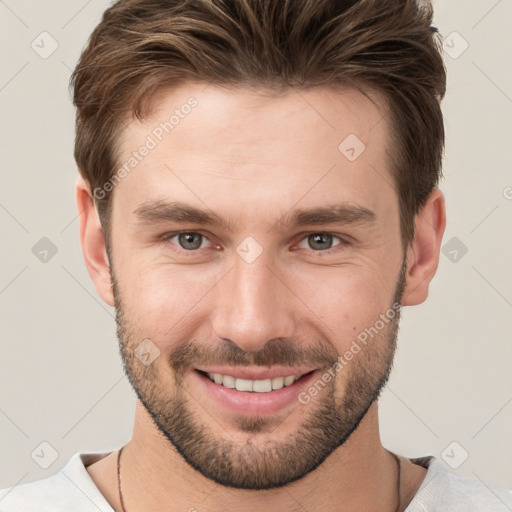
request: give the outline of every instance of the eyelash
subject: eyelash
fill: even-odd
[[[345,246],[349,244],[348,240],[341,237],[334,233],[319,231],[316,231],[304,234],[299,243],[313,235],[328,235],[338,239],[340,243],[326,250],[317,250],[309,249],[313,252],[320,254],[329,255],[339,250],[340,246]],[[206,235],[198,231],[190,231],[182,230],[184,231],[179,231],[167,233],[162,237],[162,241],[166,243],[171,241],[172,239],[181,234],[195,234],[199,235],[205,239],[211,241]],[[178,252],[191,254],[198,253],[200,249],[194,249],[190,250],[184,249],[175,244],[173,244]]]

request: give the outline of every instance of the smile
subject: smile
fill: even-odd
[[[266,393],[271,391],[276,390],[289,386],[302,377],[305,374],[300,374],[283,377],[277,377],[259,380],[252,380],[239,378],[229,375],[224,375],[217,373],[208,372],[207,374],[210,380],[227,388],[234,389],[241,391],[262,393]]]

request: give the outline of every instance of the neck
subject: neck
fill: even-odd
[[[137,402],[137,407],[133,438],[124,448],[121,461],[122,494],[124,499],[125,512],[131,512],[144,509],[154,512],[169,511],[169,504],[173,505],[173,510],[202,510],[214,512],[229,509],[242,509],[248,512],[259,512],[264,502],[266,511],[271,512],[286,510],[293,512],[327,510],[344,512],[364,510],[395,511],[398,505],[396,460],[381,444],[379,435],[377,402],[373,404],[357,429],[346,443],[329,456],[320,467],[303,478],[284,487],[263,491],[250,491],[223,487],[206,478],[188,465],[170,444],[158,431],[142,406]]]

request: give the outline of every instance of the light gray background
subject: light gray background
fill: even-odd
[[[38,479],[58,471],[76,451],[99,451],[116,449],[131,437],[135,398],[123,372],[118,352],[113,310],[100,301],[86,271],[80,251],[74,193],[76,166],[73,158],[74,112],[68,91],[69,76],[88,37],[109,2],[105,0],[71,1],[0,0],[1,65],[0,69],[1,167],[0,210],[1,236],[0,307],[1,321],[0,396],[0,488]],[[395,370],[380,405],[383,445],[409,457],[433,454],[448,468],[461,461],[466,451],[469,455],[455,473],[512,488],[512,349],[511,336],[512,300],[511,243],[512,199],[512,0],[452,0],[436,3],[436,23],[445,37],[449,83],[444,109],[447,132],[447,146],[442,187],[447,199],[448,223],[443,245],[455,237],[468,249],[453,262],[453,246],[447,245],[426,304],[404,309]],[[59,43],[56,51],[45,60],[30,47],[33,40],[42,47],[40,34],[45,30]],[[31,250],[42,237],[48,237],[59,251],[42,263]],[[37,465],[50,462],[52,450],[41,442],[49,443],[59,455],[46,470]],[[465,40],[470,46],[462,54]]]

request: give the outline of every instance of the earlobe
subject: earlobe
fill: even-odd
[[[114,306],[114,300],[111,283],[110,269],[103,232],[94,204],[89,185],[80,176],[76,186],[76,199],[80,222],[80,239],[85,262],[89,274],[101,298],[110,306]]]
[[[446,224],[446,213],[444,196],[440,189],[434,188],[421,211],[415,217],[415,232],[414,239],[407,252],[407,260],[406,283],[402,299],[402,305],[407,306],[422,304],[428,296],[429,285],[438,267],[441,244]]]

